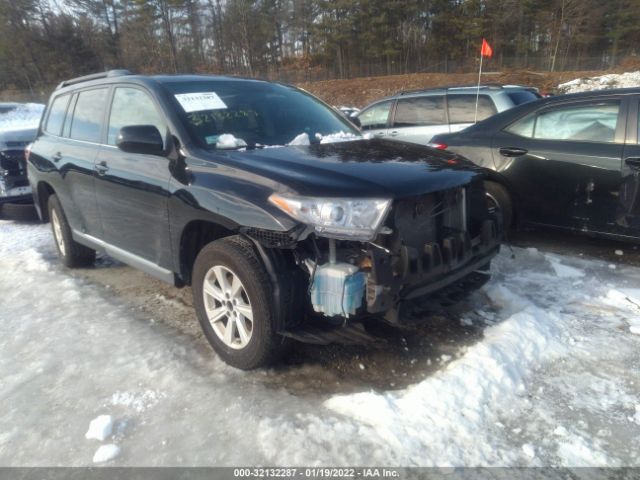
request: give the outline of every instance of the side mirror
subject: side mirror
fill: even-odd
[[[349,117],[349,120],[355,125],[359,128],[361,128],[361,123],[358,117],[356,116],[351,116],[353,117]]]
[[[139,154],[158,155],[162,155],[164,152],[163,138],[158,129],[152,125],[136,125],[122,127],[118,134],[116,142],[118,148],[125,152]]]

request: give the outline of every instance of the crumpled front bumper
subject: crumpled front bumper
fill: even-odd
[[[28,181],[24,156],[24,150],[6,150],[0,152],[0,203],[17,202],[31,201],[32,197],[32,191]]]
[[[480,234],[472,238],[465,232],[453,233],[439,241],[426,243],[421,251],[403,246],[399,253],[399,261],[393,262],[392,256],[382,249],[373,247],[368,252],[372,262],[367,284],[366,295],[367,311],[372,314],[391,310],[401,302],[434,293],[454,283],[487,265],[495,255],[499,252],[502,232],[499,220],[495,218],[484,220]]]

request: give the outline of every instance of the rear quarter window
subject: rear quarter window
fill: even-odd
[[[51,105],[44,130],[48,133],[59,136],[61,133],[62,126],[64,122],[67,109],[70,97],[71,96],[67,94],[56,97],[53,101]]]
[[[526,90],[520,91],[507,92],[507,95],[512,102],[514,106],[520,105],[526,103],[536,100],[540,97],[534,93]]]

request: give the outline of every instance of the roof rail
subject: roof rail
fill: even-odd
[[[78,77],[68,80],[64,81],[59,84],[56,89],[59,89],[68,86],[88,81],[100,79],[105,78],[117,77],[121,76],[132,75],[133,73],[128,70],[124,69],[117,69]]]
[[[396,95],[402,95],[433,91],[446,90],[451,90],[469,88],[477,89],[479,85],[475,84],[466,85],[449,85],[445,86],[424,88],[412,90],[403,90],[396,93]],[[479,86],[480,89],[492,89],[515,88],[533,89],[535,87],[530,87],[526,86],[510,84],[490,83],[486,83]]]
[[[398,92],[397,95],[413,94],[414,93],[426,92],[442,90],[460,89],[467,88],[478,88],[478,84],[474,85],[449,85],[437,87],[419,88],[421,89],[403,90]],[[499,85],[492,85],[482,84],[479,88],[495,88]]]

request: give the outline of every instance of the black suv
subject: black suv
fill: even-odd
[[[178,286],[191,285],[197,314],[208,340],[225,362],[240,368],[253,368],[272,361],[291,337],[305,339],[304,329],[331,322],[339,328],[356,319],[379,317],[397,323],[401,306],[410,299],[430,294],[486,271],[491,258],[498,252],[501,229],[497,215],[488,211],[480,168],[456,155],[410,144],[364,139],[354,126],[323,102],[294,87],[257,80],[204,76],[138,76],[125,71],[113,71],[62,82],[53,94],[28,159],[28,174],[40,218],[51,223],[59,255],[68,268],[91,265],[98,250]]]

